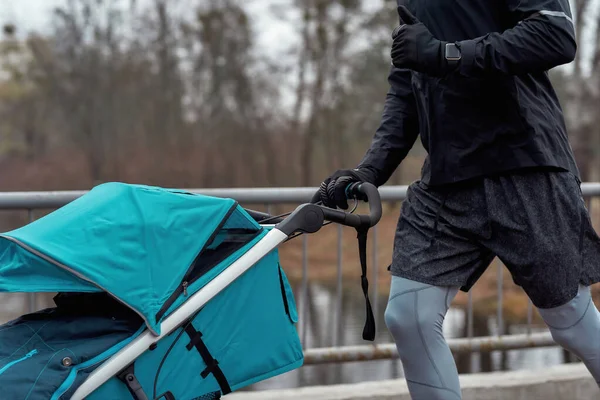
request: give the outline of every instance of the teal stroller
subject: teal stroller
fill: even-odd
[[[365,242],[367,229],[376,224],[382,214],[378,190],[370,184],[353,185],[349,193],[370,203],[371,215],[359,215],[327,208],[311,202],[300,206],[291,214],[276,217],[243,208],[233,200],[155,187],[117,183],[108,183],[96,187],[78,199],[26,226],[0,235],[0,292],[43,292],[58,293],[54,299],[56,307],[25,315],[0,327],[0,398],[10,400],[211,400],[302,366],[305,359],[295,326],[298,319],[293,292],[280,263],[277,247],[297,234],[317,232],[327,220],[355,227]],[[375,330],[367,298],[369,332]],[[363,290],[367,280],[363,268]]]

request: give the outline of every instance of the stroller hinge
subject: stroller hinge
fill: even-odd
[[[149,400],[144,392],[143,388],[137,379],[134,373],[134,364],[132,364],[124,370],[118,377],[124,382],[134,397],[135,400]]]
[[[188,286],[188,282],[186,281],[185,280],[182,284],[183,289],[183,293],[187,298],[188,294],[188,289],[187,291]]]

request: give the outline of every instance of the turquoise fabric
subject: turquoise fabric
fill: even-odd
[[[103,289],[140,314],[154,333],[160,333],[160,325],[155,316],[167,299],[181,283],[183,277],[197,255],[228,214],[235,208],[237,218],[259,230],[259,225],[248,217],[244,211],[231,199],[216,198],[156,187],[118,183],[108,183],[96,187],[85,195],[42,218],[19,229],[3,234],[0,243],[0,291],[67,291],[82,292]],[[65,267],[73,273],[70,280],[65,273]],[[31,254],[25,254],[23,247]],[[60,263],[60,268],[52,263]]]
[[[28,251],[5,238],[0,237],[0,291],[7,292],[102,292],[100,288],[89,282],[79,278],[66,270],[57,267],[48,261]]]
[[[302,348],[295,325],[298,316],[292,291],[284,272],[279,264],[278,251],[274,250],[209,302],[192,320],[193,327],[202,333],[202,339],[213,357],[217,360],[233,392],[248,386],[301,367],[304,361]],[[134,372],[149,400],[168,391],[177,399],[194,399],[221,390],[214,376],[210,374],[204,379],[200,374],[207,367],[196,349],[186,350],[191,338],[181,328],[160,341],[156,349],[146,352],[135,361]],[[113,379],[97,390],[88,400],[112,399],[131,400],[131,396],[127,395],[124,384],[117,379]],[[285,301],[290,312],[286,313]]]
[[[297,313],[291,290],[278,261],[278,251],[274,250],[207,304],[192,322],[196,330],[203,333],[202,339],[213,356],[218,362],[233,391],[300,367],[303,362],[303,351],[296,331]],[[157,395],[170,390],[177,399],[191,399],[206,393],[221,390],[213,375],[209,375],[206,379],[199,379],[199,373],[207,367],[196,350],[188,351],[185,346],[191,341],[185,333],[177,339],[177,335],[161,344],[162,351],[146,352],[137,362],[135,367],[142,385],[151,397],[157,373],[156,367],[164,358],[165,362],[157,380]],[[166,358],[164,350],[169,348],[174,339],[178,341]],[[286,314],[284,300],[288,305],[290,316]],[[284,289],[282,293],[282,278]]]
[[[128,338],[115,345],[93,358],[71,368],[67,377],[62,383],[60,387],[55,391],[50,400],[66,400],[72,397],[76,390],[94,370],[96,368],[134,340],[145,330],[143,325],[138,331]],[[128,393],[127,387],[123,384],[121,388],[113,388],[113,393],[104,399],[115,399],[126,398],[123,393]]]
[[[96,366],[110,357],[136,337],[146,328],[139,318],[131,319],[132,312],[122,315],[111,310],[98,309],[85,312],[74,303],[70,306],[62,306],[25,315],[0,327],[0,400],[68,400],[72,394],[64,395],[67,391],[76,389]],[[63,360],[68,357],[72,363],[66,367]],[[96,301],[102,302],[101,296],[92,295]],[[108,303],[104,303],[107,309],[112,306]],[[106,399],[115,399],[110,396]]]
[[[217,276],[239,258],[259,241],[269,232],[265,229],[257,235],[254,239],[222,261],[220,264],[213,268],[200,278],[191,284],[188,288],[188,293],[195,293]],[[180,296],[167,311],[166,315],[168,316],[187,300],[188,297]]]
[[[23,329],[2,340],[1,351],[8,356],[0,376],[14,382],[16,375],[26,377],[15,390],[33,391],[32,387],[41,388],[28,400],[47,399],[67,399],[102,361],[141,333],[142,321],[129,315],[123,320],[115,319],[111,313],[123,310],[121,303],[138,313],[154,333],[159,333],[161,321],[264,238],[270,228],[262,228],[234,200],[209,197],[149,186],[112,183],[98,186],[85,195],[54,212],[21,228],[0,235],[0,292],[84,292],[89,299],[104,290],[119,300],[107,316],[93,318],[84,310],[53,309],[33,315],[30,319],[44,324],[58,344],[47,349],[43,346],[28,348],[22,344],[27,330],[39,334],[46,332],[27,328],[29,323],[19,324]],[[190,320],[220,367],[233,391],[300,367],[303,363],[303,352],[295,326],[298,316],[292,290],[279,261],[279,255],[276,248],[214,297]],[[154,350],[146,352],[135,361],[135,373],[149,399],[169,391],[178,399],[193,399],[221,389],[213,375],[200,376],[207,366],[196,348],[186,349],[190,339],[182,327],[161,340]],[[114,377],[88,399],[131,400],[131,395],[122,382]],[[53,347],[71,349],[76,357],[69,369],[61,365],[62,353],[54,356]],[[38,383],[39,369],[45,362],[52,367],[44,369],[43,387]],[[186,294],[181,290],[184,277],[189,281]],[[58,317],[62,314],[69,314],[68,323]],[[186,276],[197,258],[193,274]],[[47,314],[48,321],[40,317]],[[161,310],[161,320],[156,319]]]

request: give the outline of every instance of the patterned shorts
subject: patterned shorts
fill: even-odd
[[[569,172],[549,171],[523,171],[443,188],[433,188],[419,181],[410,185],[407,198],[403,203],[394,243],[393,261],[390,270],[393,275],[437,286],[458,286],[467,292],[483,273],[496,256],[507,266],[515,283],[523,288],[537,308],[557,307],[571,300],[577,293],[579,284],[588,285],[600,282],[600,239],[594,230],[576,177]]]

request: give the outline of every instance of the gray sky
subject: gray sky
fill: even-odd
[[[293,24],[278,19],[270,9],[274,6],[283,6],[291,3],[291,0],[245,0],[242,2],[253,18],[255,32],[258,36],[257,43],[258,47],[272,54],[278,50],[287,49],[296,39]],[[41,31],[47,29],[49,17],[54,7],[64,2],[64,0],[0,0],[0,24],[7,22],[13,22],[18,25],[21,34],[33,30]],[[374,8],[380,5],[383,0],[370,0],[365,2],[364,9]],[[137,0],[139,5],[143,6],[149,0]],[[290,10],[285,17],[294,19],[294,15]],[[195,1],[190,0],[190,4]]]
[[[280,39],[289,37],[292,42],[294,38],[294,30],[291,24],[278,20],[269,9],[273,5],[287,4],[291,0],[245,0],[247,9],[253,17],[255,31],[258,35],[258,46],[270,53],[289,47],[290,41],[283,41]],[[60,4],[64,4],[64,0],[0,0],[0,24],[11,22],[17,24],[20,34],[32,31],[44,31],[48,29],[48,22],[54,7]],[[138,0],[138,4],[142,5],[148,0]]]
[[[53,6],[59,3],[54,0],[0,0],[0,23],[13,22],[18,23],[25,30],[37,29],[45,25],[48,16],[51,12]]]
[[[291,0],[244,0],[244,4],[253,18],[255,31],[257,35],[257,47],[261,52],[275,57],[283,51],[289,48],[297,38],[293,24],[279,20],[274,16],[270,9],[271,5],[282,5],[289,4]],[[64,0],[0,0],[0,24],[7,22],[12,22],[16,23],[21,34],[32,30],[41,31],[48,29],[48,20],[53,7],[64,2]],[[594,39],[590,32],[585,32],[579,47],[585,56],[589,55],[588,49]],[[364,3],[366,8],[374,7],[380,5],[382,0],[370,0]],[[585,16],[591,20],[596,20],[596,11]],[[147,0],[138,0],[139,5],[143,5]],[[600,0],[592,0],[593,3],[600,4]],[[584,56],[584,60],[590,58]]]

